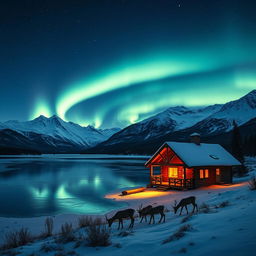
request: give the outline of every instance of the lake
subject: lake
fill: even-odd
[[[123,203],[117,202],[104,198],[105,195],[112,192],[121,191],[125,188],[129,188],[141,186],[145,186],[148,182],[149,171],[143,166],[148,157],[138,157],[95,155],[43,155],[41,156],[6,156],[0,156],[0,216],[5,217],[28,217],[52,215],[73,213],[78,214],[103,214],[124,205]]]

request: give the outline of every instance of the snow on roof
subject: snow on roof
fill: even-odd
[[[190,137],[195,136],[200,136],[200,134],[195,132],[191,134],[190,133]]]
[[[186,165],[190,167],[197,166],[226,166],[241,165],[241,163],[236,159],[228,152],[224,148],[218,144],[210,144],[202,143],[199,145],[193,143],[171,142],[165,142],[177,155]]]

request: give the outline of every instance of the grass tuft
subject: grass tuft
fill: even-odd
[[[181,226],[177,231],[162,242],[162,244],[165,244],[173,241],[178,240],[185,236],[185,233],[190,231],[193,230],[192,226],[190,224],[186,224],[186,225]]]
[[[202,203],[199,207],[199,212],[204,213],[208,213],[212,210],[210,210],[210,206],[208,204],[204,203]]]
[[[56,238],[56,242],[59,243],[66,243],[71,242],[76,240],[76,237],[73,230],[72,223],[67,223],[67,222],[63,224],[62,224],[60,233],[58,237]]]
[[[248,181],[250,191],[251,190],[256,190],[256,176],[252,178]]]
[[[45,221],[45,236],[47,237],[52,236],[53,232],[53,225],[54,227],[53,222],[53,218],[49,217],[47,217]]]
[[[110,232],[102,222],[100,219],[94,219],[96,220],[92,221],[90,225],[86,227],[86,231],[87,235],[86,240],[89,246],[95,247],[98,246],[107,246],[111,244],[110,236]]]
[[[34,239],[27,228],[21,228],[20,230],[16,231],[12,231],[5,234],[4,239],[3,246],[2,244],[1,249],[6,249],[17,248],[17,247],[25,245],[33,241]]]
[[[187,222],[192,218],[193,214],[191,212],[190,214],[186,216],[183,218],[182,217],[181,223],[183,223]]]

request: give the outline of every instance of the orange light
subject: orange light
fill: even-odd
[[[105,196],[105,198],[111,199],[122,200],[132,200],[136,199],[151,198],[158,197],[167,196],[173,193],[177,193],[176,192],[168,191],[169,192],[165,191],[147,190],[146,191],[134,194],[133,194],[122,196],[119,194],[110,194]]]
[[[247,182],[241,182],[243,183],[231,184],[215,185],[205,186],[207,187],[201,187],[200,189],[204,190],[213,189],[217,189],[215,190],[219,189],[230,188],[241,187],[247,185]]]

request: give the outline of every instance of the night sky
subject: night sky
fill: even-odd
[[[9,0],[0,2],[0,122],[12,119],[29,120],[41,115],[49,116],[56,114],[65,120],[76,122],[82,125],[93,125],[97,127],[122,127],[140,120],[171,106],[182,105],[195,107],[224,102],[236,99],[256,88],[256,1],[236,0],[179,0],[112,0],[91,1],[39,0],[27,1],[21,0],[13,1]]]

